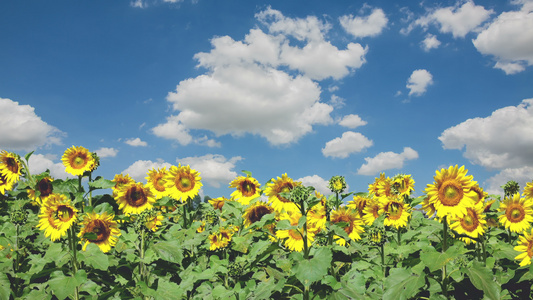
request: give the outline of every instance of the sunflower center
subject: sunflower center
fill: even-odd
[[[41,198],[43,198],[49,196],[52,192],[53,191],[53,187],[51,183],[47,178],[43,178],[43,179],[39,181],[38,186],[39,192],[40,190]]]
[[[83,157],[79,155],[78,155],[74,157],[75,158],[71,160],[71,164],[72,168],[79,169],[83,168],[87,164],[87,160],[86,157]]]
[[[128,189],[125,199],[128,204],[128,205],[132,206],[137,207],[141,206],[147,203],[148,199],[143,189],[136,186],[132,186],[132,187]]]
[[[106,225],[106,223],[101,220],[94,220],[88,224],[87,227],[87,232],[91,232],[97,235],[96,239],[92,240],[93,239],[87,239],[91,242],[96,243],[101,243],[107,241],[110,236],[111,230],[110,232],[110,228]]]
[[[348,215],[340,215],[342,216],[338,216],[333,222],[335,223],[339,223],[343,222],[348,224],[343,228],[346,233],[349,234],[352,232],[353,228],[353,223],[351,219]]]
[[[266,206],[262,205],[256,207],[251,210],[248,216],[249,221],[252,223],[254,223],[260,221],[262,218],[264,216],[271,213],[272,211],[272,209]]]
[[[16,158],[8,157],[5,161],[6,164],[8,169],[13,173],[18,173],[19,169],[19,167],[17,161],[14,159]]]
[[[255,195],[256,187],[252,182],[245,180],[241,185],[241,191],[243,195],[243,196],[248,197]]]
[[[388,208],[388,215],[389,219],[396,220],[400,219],[401,216],[403,212],[403,206],[399,203],[393,202],[392,204],[391,202]]]
[[[455,206],[460,202],[463,197],[463,191],[461,187],[454,181],[445,181],[442,185],[439,190],[439,198],[441,203],[446,206]]]
[[[159,177],[155,179],[157,180],[154,180],[153,185],[156,190],[160,192],[163,192],[165,189],[165,185],[164,187],[165,181],[163,179],[162,174],[161,176],[157,176]]]
[[[524,208],[520,205],[518,204],[514,204],[509,207],[506,211],[506,215],[508,220],[513,223],[517,223],[522,221],[525,217],[525,212]]]
[[[74,212],[72,208],[68,206],[64,205],[62,205],[58,207],[57,213],[57,217],[60,221],[64,222],[68,222],[74,216]]]
[[[281,202],[290,202],[290,200],[278,194],[280,193],[289,193],[293,187],[290,183],[286,183],[279,187],[278,189],[278,193],[276,196]]]
[[[187,192],[193,189],[195,184],[194,180],[191,178],[189,174],[181,174],[178,179],[177,178],[176,185],[177,189],[181,192]]]
[[[477,217],[472,210],[468,209],[468,213],[465,215],[461,221],[462,228],[469,232],[472,232],[478,227],[479,223],[478,219]]]

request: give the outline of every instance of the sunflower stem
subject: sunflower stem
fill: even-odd
[[[78,175],[78,193],[82,193],[82,175]],[[81,205],[81,209],[80,209],[83,214],[84,211],[84,206],[82,202]]]
[[[486,266],[487,254],[485,244],[485,240],[484,236],[482,236],[480,237],[481,241],[480,243],[482,248],[482,252],[483,262],[484,266]]]
[[[186,202],[183,206],[183,218],[184,220],[183,225],[184,229],[187,228],[187,204]]]
[[[444,296],[448,299],[448,279],[447,274],[446,263],[442,268],[442,288]],[[447,231],[448,231],[447,216],[444,216],[442,222],[443,220],[443,242],[442,253],[446,252],[447,248],[448,248],[447,241],[448,234]]]
[[[399,226],[397,229],[397,238],[398,244],[400,247],[401,243],[401,229]]]
[[[92,207],[92,189],[89,188],[89,194],[88,201],[88,205]],[[89,182],[92,182],[92,172],[89,172],[89,179],[88,177]]]
[[[147,278],[145,270],[144,258],[145,256],[145,230],[143,226],[141,229],[140,254],[140,258],[141,258],[139,267],[140,279],[148,285]]]
[[[31,175],[28,165],[23,159],[18,160],[22,163],[24,169],[27,176],[28,181],[29,180],[32,187],[35,188],[36,183]]]
[[[72,252],[71,263],[72,271],[74,277],[78,270],[77,256],[76,237],[74,230],[74,226],[72,226],[68,229],[68,233],[69,247]],[[74,294],[74,299],[77,300],[79,299],[79,288],[80,287],[76,286]]]
[[[381,261],[383,272],[384,277],[386,276],[386,272],[385,257],[384,247],[384,243],[381,243],[380,248]]]

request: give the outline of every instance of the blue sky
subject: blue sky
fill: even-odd
[[[187,163],[202,173],[204,187],[201,194],[213,197],[230,196],[229,182],[244,170],[251,171],[261,184],[285,173],[325,193],[327,180],[334,175],[345,175],[350,191],[363,192],[381,171],[391,177],[398,173],[413,174],[417,196],[422,194],[426,185],[432,183],[435,170],[457,164],[464,165],[488,193],[500,193],[499,186],[512,179],[523,185],[533,179],[533,1],[525,1],[328,1],[274,1],[141,0],[130,1],[1,1],[0,11],[0,148],[23,154],[36,149],[29,163],[33,173],[50,169],[54,178],[66,178],[60,157],[71,145],[83,146],[100,154],[102,163],[96,173],[111,180],[116,173],[127,173],[141,182],[149,168]]]

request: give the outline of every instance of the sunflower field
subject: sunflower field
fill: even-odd
[[[262,185],[247,170],[230,183],[231,197],[200,198],[201,174],[189,166],[181,165],[147,171],[145,184],[134,180],[127,174],[116,174],[112,180],[98,176],[99,156],[80,146],[66,149],[62,159],[65,169],[73,178],[64,180],[52,178],[49,172],[30,174],[28,160],[32,153],[23,156],[7,151],[0,151],[0,299],[399,299],[532,299],[533,269],[531,262],[533,255],[533,180],[522,189],[513,180],[502,186],[502,195],[487,195],[464,167],[452,166],[429,174],[420,197],[413,197],[415,182],[411,175],[399,174],[389,177],[382,173],[364,192],[347,194],[344,176],[333,176],[329,182],[331,196],[327,197],[282,173]]]

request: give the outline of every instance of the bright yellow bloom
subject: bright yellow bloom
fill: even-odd
[[[67,231],[77,219],[77,209],[71,205],[71,201],[64,194],[51,194],[41,208],[41,211],[39,215],[39,222],[37,226],[39,229],[44,230],[45,237],[50,237],[52,241],[56,241],[66,234]]]
[[[193,169],[191,169],[189,165],[185,166],[181,166],[179,163],[178,167],[172,166],[164,178],[165,182],[165,186],[168,190],[171,197],[177,200],[179,200],[183,203],[190,199],[194,198],[198,193],[202,185],[201,181],[200,173]]]
[[[337,210],[333,210],[331,213],[331,223],[335,224],[342,223],[347,223],[343,228],[344,230],[351,240],[355,241],[361,239],[360,234],[364,232],[363,226],[363,221],[359,217],[357,211],[347,207],[341,207]],[[337,236],[336,243],[342,246],[344,246],[346,242],[343,237]]]
[[[277,176],[277,179],[272,178],[271,182],[267,183],[267,186],[264,193],[268,198],[269,202],[276,211],[281,213],[284,209],[286,212],[298,210],[297,205],[285,197],[281,196],[280,193],[287,193],[291,191],[294,187],[301,185],[301,182],[296,182],[284,173],[281,178]]]
[[[487,196],[488,198],[488,193],[484,192],[483,188],[482,188],[477,184],[470,189],[476,193],[476,197],[473,199],[475,203],[482,202],[484,201]]]
[[[0,153],[0,173],[4,176],[6,180],[10,182],[15,183],[19,180],[21,173],[22,167],[20,162],[17,156],[13,153],[2,150]]]
[[[382,202],[381,200],[382,205],[379,214],[386,214],[386,218],[384,220],[384,226],[394,226],[396,229],[407,226],[407,223],[411,215],[410,210],[410,206],[402,201],[400,197],[394,197],[388,198],[382,197]]]
[[[364,210],[368,202],[372,201],[371,198],[365,196],[353,195],[353,200],[348,202],[347,205],[350,208],[356,210],[360,217],[363,218],[364,216]]]
[[[150,189],[141,183],[130,183],[122,188],[115,199],[120,208],[125,215],[134,214],[139,214],[145,210],[152,209],[153,205],[156,201]]]
[[[315,191],[315,195],[317,199],[321,199],[321,201],[315,205],[308,211],[307,216],[307,222],[319,231],[325,228],[327,220],[326,215],[326,209],[325,205],[327,200],[326,197],[317,191]]]
[[[395,176],[393,180],[392,185],[394,192],[402,196],[409,196],[414,189],[414,186],[415,182],[411,177],[411,175],[400,174],[402,175]]]
[[[248,227],[254,223],[257,222],[261,220],[263,216],[273,213],[274,211],[273,207],[261,201],[258,201],[247,207],[243,216],[244,222],[245,227]]]
[[[115,183],[115,185],[116,186],[112,187],[113,195],[114,198],[118,197],[118,194],[121,189],[125,186],[134,183],[136,181],[127,174],[126,175],[120,174],[116,174],[113,180],[111,181]]]
[[[526,187],[524,189],[523,195],[524,197],[529,199],[533,199],[533,181],[526,183]]]
[[[393,181],[388,177],[386,179],[382,180],[380,180],[377,186],[378,191],[377,194],[378,196],[375,197],[379,198],[384,198],[393,196],[392,185],[393,185]]]
[[[234,230],[230,229],[223,228],[219,228],[218,232],[211,234],[208,238],[210,242],[210,250],[212,251],[226,247],[230,242],[234,233]]]
[[[459,234],[467,235],[473,238],[477,238],[484,234],[486,225],[485,215],[483,213],[483,202],[478,202],[475,206],[467,207],[467,213],[462,217],[455,217],[451,219],[451,223],[450,228]],[[475,243],[476,241],[472,239],[464,237],[459,238],[464,241],[467,245],[471,242]]]
[[[67,149],[64,153],[61,160],[66,168],[66,172],[75,176],[80,176],[84,174],[84,172],[93,170],[95,165],[95,160],[91,153],[85,148],[80,146],[78,147],[73,146]]]
[[[426,196],[421,203],[422,209],[425,213],[428,218],[432,218],[436,214],[436,210],[434,204],[429,201],[429,197],[427,196]]]
[[[158,168],[158,169],[153,168],[148,171],[146,179],[147,181],[147,187],[151,190],[154,195],[155,199],[160,199],[166,196],[170,193],[168,192],[165,186],[165,182],[164,178],[167,173],[166,167],[161,168],[163,169]]]
[[[372,199],[368,201],[364,208],[363,212],[363,216],[362,218],[365,225],[371,226],[375,220],[376,219],[380,216],[380,210],[382,210],[381,203],[380,201],[374,200]]]
[[[4,175],[0,174],[0,194],[3,195],[8,191],[12,190],[14,186],[14,182],[7,180],[7,179]]]
[[[380,177],[376,178],[375,179],[374,183],[370,184],[368,188],[368,190],[369,194],[374,196],[375,197],[380,197],[379,191],[379,188],[378,188],[381,182],[386,180],[385,173],[380,173]]]
[[[447,169],[441,169],[440,171],[436,171],[436,176],[434,176],[435,184],[428,184],[428,185],[425,191],[430,201],[434,206],[437,212],[437,217],[442,218],[448,215],[452,217],[457,216],[461,217],[466,214],[466,208],[475,204],[475,200],[477,195],[471,188],[476,185],[472,175],[466,176],[467,171],[462,165],[459,169],[457,165],[453,167],[451,166]]]
[[[531,264],[531,260],[533,256],[533,228],[530,235],[528,232],[524,232],[523,235],[519,236],[519,238],[518,245],[514,247],[514,251],[523,252],[521,253],[515,257],[515,260],[521,260],[520,264],[521,268],[522,266],[526,266]]]
[[[299,229],[277,230],[276,233],[276,237],[280,239],[285,239],[284,245],[292,251],[302,252],[304,249],[303,228],[297,228]],[[300,218],[301,214],[297,212],[293,212],[289,213],[283,213],[280,217],[281,220],[287,219],[292,226],[297,226]],[[314,231],[308,229],[307,234],[307,245],[311,246],[315,235]]]
[[[230,188],[237,188],[231,195],[232,199],[236,200],[240,203],[244,205],[249,205],[250,201],[260,196],[260,185],[258,181],[254,178],[250,177],[239,176],[230,183]]]
[[[164,219],[160,211],[156,212],[158,213],[154,213],[147,217],[145,224],[145,227],[154,232],[157,231],[158,227],[162,225],[162,220]]]
[[[529,229],[533,220],[533,199],[521,198],[519,192],[513,195],[515,196],[504,198],[504,201],[500,204],[499,211],[504,213],[498,217],[500,223],[510,230],[511,232],[515,232],[520,233]]]
[[[114,214],[108,214],[105,212],[101,214],[91,213],[87,213],[83,219],[82,226],[78,235],[80,239],[80,243],[83,243],[82,249],[85,251],[88,244],[93,243],[97,245],[103,253],[109,252],[113,246],[115,246],[121,233],[116,221],[114,221]]]
[[[208,201],[213,207],[216,210],[222,211],[222,207],[224,206],[225,202],[230,201],[230,200],[225,197],[221,196],[223,197],[221,197],[210,199]]]

